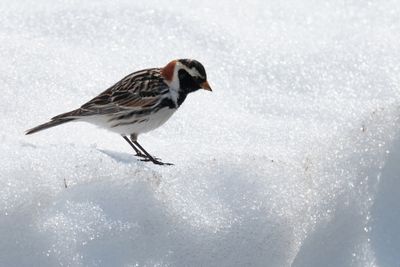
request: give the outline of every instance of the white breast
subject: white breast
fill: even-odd
[[[98,115],[85,117],[83,120],[98,126],[117,133],[124,135],[136,134],[138,135],[142,133],[148,132],[157,128],[164,124],[172,115],[176,110],[166,107],[158,111],[158,112],[145,116],[134,118],[125,119],[117,122],[115,121],[110,121],[111,117],[103,115],[99,116]],[[124,123],[121,125],[116,125],[119,123]]]

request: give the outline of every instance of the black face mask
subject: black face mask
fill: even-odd
[[[201,88],[200,83],[202,82],[200,81],[196,81],[186,70],[182,69],[180,69],[178,73],[179,83],[180,81],[180,87],[182,91],[188,93],[193,92]]]

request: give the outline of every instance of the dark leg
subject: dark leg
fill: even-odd
[[[140,151],[126,136],[122,135],[123,138],[128,142],[131,147],[135,150],[136,154],[135,156],[141,157],[143,158],[147,158],[147,156]]]
[[[133,144],[136,145],[147,157],[148,158],[143,161],[150,161],[154,163],[154,164],[161,165],[174,165],[171,163],[164,163],[156,159],[149,154],[136,140],[131,142],[135,143]]]

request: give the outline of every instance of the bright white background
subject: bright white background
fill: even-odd
[[[144,4],[131,1],[29,1],[1,0],[0,5],[0,116],[0,266],[335,266],[400,266],[400,149],[399,122],[400,108],[400,4],[397,0],[347,1],[286,0],[252,1],[148,1]],[[136,161],[130,148],[121,137],[84,123],[71,123],[31,136],[24,136],[24,131],[58,114],[78,107],[129,73],[143,68],[163,66],[174,58],[195,58],[205,65],[214,92],[197,92],[189,96],[178,112],[161,128],[139,138],[149,152],[176,166],[162,167]],[[64,178],[70,187],[64,189]]]

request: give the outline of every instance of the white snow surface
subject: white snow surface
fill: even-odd
[[[0,121],[2,128],[0,135],[0,266],[360,266],[400,267],[400,127],[400,4],[399,0],[341,1],[337,0],[199,1],[155,1],[1,0],[0,5]],[[176,58],[195,58],[205,65],[213,92],[199,91],[190,95],[182,106],[163,127],[138,138],[149,152],[176,165],[167,167],[137,161],[130,147],[117,135],[84,123],[70,123],[26,137],[24,131],[58,114],[78,107],[131,72],[144,68],[162,66]]]

